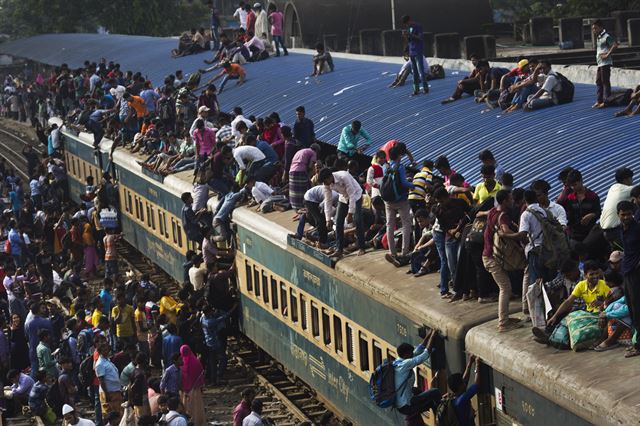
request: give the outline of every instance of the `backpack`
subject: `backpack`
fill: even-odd
[[[524,251],[519,242],[513,239],[503,237],[499,235],[498,230],[500,219],[503,213],[500,213],[494,226],[492,255],[496,263],[503,269],[508,272],[511,271],[521,271],[525,269],[527,262]]]
[[[92,329],[87,328],[80,331],[78,335],[77,344],[77,350],[80,355],[89,355],[91,351],[93,344],[93,339],[94,335]]]
[[[55,357],[57,362],[61,363],[62,359],[67,358],[72,359],[71,346],[70,347],[69,337],[63,339],[60,345],[60,350],[57,352]]]
[[[454,402],[456,398],[454,394],[448,394],[441,400],[436,409],[436,426],[460,426],[457,416],[455,412]]]
[[[544,266],[549,269],[553,270],[557,270],[564,261],[570,257],[570,251],[567,239],[563,227],[553,215],[549,211],[545,209],[546,217],[539,212],[532,209],[527,209],[539,222],[542,228],[543,242],[542,246],[536,249],[540,250],[541,259]]]
[[[633,91],[632,89],[627,89],[625,90],[621,90],[613,91],[611,95],[606,98],[604,102],[606,106],[627,106],[630,102]]]
[[[159,118],[163,121],[167,121],[172,119],[173,115],[171,109],[172,111],[171,101],[167,98],[163,98],[165,99],[160,100],[158,106]]]
[[[445,72],[443,67],[439,64],[434,64],[429,67],[429,71],[426,77],[428,79],[426,80],[444,79],[445,77]]]
[[[80,363],[78,377],[80,383],[83,387],[87,387],[91,385],[93,381],[95,373],[94,372],[93,359],[93,355],[89,355]]]
[[[569,80],[562,74],[558,72],[555,72],[556,77],[561,84],[561,88],[556,93],[557,104],[565,104],[573,101],[574,94],[575,88],[573,83]]]
[[[400,178],[398,172],[399,164],[394,167],[389,167],[383,178],[380,189],[381,198],[386,202],[396,202],[400,200],[405,192],[404,188],[401,185]]]
[[[82,111],[81,111],[77,119],[77,124],[82,125],[86,125],[93,111],[86,109]]]
[[[408,376],[404,383],[403,382],[397,390],[395,387],[395,363],[392,363],[386,358],[375,370],[370,377],[369,388],[370,399],[380,408],[387,408],[393,406],[395,402],[397,392],[405,386],[411,375]]]

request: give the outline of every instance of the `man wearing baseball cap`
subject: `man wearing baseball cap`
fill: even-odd
[[[95,423],[91,420],[80,418],[74,408],[68,404],[64,404],[62,410],[63,417],[67,425],[74,426],[95,426]]]
[[[212,122],[208,121],[208,117],[210,108],[205,105],[203,105],[198,108],[198,115],[193,122],[189,131],[189,134],[194,138],[194,133],[196,129],[196,124],[199,119],[203,120],[206,128],[217,130]]]

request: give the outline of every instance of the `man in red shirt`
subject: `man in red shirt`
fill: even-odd
[[[251,405],[255,397],[255,392],[252,388],[248,388],[243,390],[241,394],[242,398],[241,402],[236,406],[233,412],[233,426],[242,426],[244,418],[248,416],[251,412]]]

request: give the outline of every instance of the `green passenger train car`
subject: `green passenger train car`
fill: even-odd
[[[402,425],[405,419],[395,411],[378,409],[369,399],[367,384],[371,373],[383,359],[396,357],[395,347],[402,342],[420,343],[420,330],[437,329],[441,337],[430,360],[417,368],[415,386],[425,389],[437,371],[436,386],[446,393],[446,375],[462,371],[469,352],[478,355],[485,361],[480,373],[483,380],[482,393],[472,402],[477,411],[476,424],[525,425],[640,424],[640,395],[636,389],[640,371],[640,363],[624,360],[619,352],[577,354],[570,352],[559,353],[532,342],[528,329],[497,334],[497,305],[470,302],[448,303],[439,297],[437,273],[416,280],[384,261],[384,253],[379,251],[361,256],[348,256],[333,266],[312,251],[293,246],[288,236],[294,226],[291,212],[262,214],[241,206],[234,211],[233,218],[236,230],[238,283],[241,297],[241,328],[244,334],[315,390],[332,408],[357,425]],[[101,177],[101,169],[108,168],[118,181],[122,229],[126,239],[152,261],[178,280],[182,282],[184,255],[192,246],[187,240],[181,225],[181,193],[191,190],[192,173],[184,172],[159,180],[143,171],[138,162],[144,158],[117,149],[109,160],[110,141],[104,141],[100,153],[94,153],[90,135],[64,132],[70,191],[76,200],[84,190],[86,176]],[[433,414],[429,413],[427,423],[434,424]]]

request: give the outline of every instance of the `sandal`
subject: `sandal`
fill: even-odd
[[[633,348],[625,353],[624,357],[627,358],[631,358],[640,355],[640,349],[637,348]]]
[[[618,347],[620,346],[620,343],[617,342],[611,345],[604,345],[604,343],[602,343],[594,347],[593,350],[597,352],[602,352],[617,348]]]

